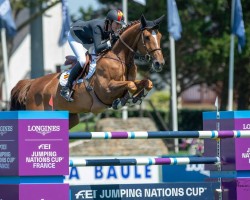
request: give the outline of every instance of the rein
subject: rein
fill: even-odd
[[[162,50],[161,48],[156,48],[149,51],[146,46],[143,35],[143,30],[141,30],[140,33],[141,38],[143,46],[146,52],[146,53],[147,54],[143,55],[139,53],[138,53],[133,49],[122,39],[121,35],[118,35],[118,39],[122,42],[122,44],[130,50],[131,53],[132,51],[133,57],[133,58],[140,59],[138,60],[149,62],[152,60],[152,56],[150,54],[155,51]],[[102,57],[103,58],[107,58],[115,60],[121,62],[122,64],[126,64],[125,62],[120,59],[118,55],[116,55],[118,58],[119,59],[103,55],[101,55],[98,60]],[[137,43],[139,41],[138,39]],[[137,36],[136,38],[138,38]]]

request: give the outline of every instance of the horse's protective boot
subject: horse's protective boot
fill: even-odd
[[[72,69],[69,76],[67,84],[63,87],[62,88],[60,92],[60,95],[66,99],[66,100],[70,102],[71,102],[75,100],[71,97],[73,93],[72,86],[73,86],[73,82],[78,76],[82,70],[81,64],[78,61]]]

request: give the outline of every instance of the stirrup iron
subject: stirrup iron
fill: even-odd
[[[66,101],[71,102],[75,100],[72,98],[71,97],[73,93],[73,90],[68,89],[70,88],[65,87],[61,89],[60,94]]]

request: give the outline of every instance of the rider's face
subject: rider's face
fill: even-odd
[[[122,28],[122,25],[121,24],[114,21],[113,21],[111,25],[111,29],[115,32]]]

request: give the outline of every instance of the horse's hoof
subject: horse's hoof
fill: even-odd
[[[137,97],[138,98],[133,98],[132,103],[135,104],[138,102],[139,98]]]
[[[134,104],[137,105],[141,105],[142,101],[142,99],[140,99]]]
[[[121,107],[121,103],[120,99],[115,99],[117,100],[114,100],[112,104],[112,108],[115,110],[117,110]],[[119,106],[119,104],[120,104],[120,105]]]

